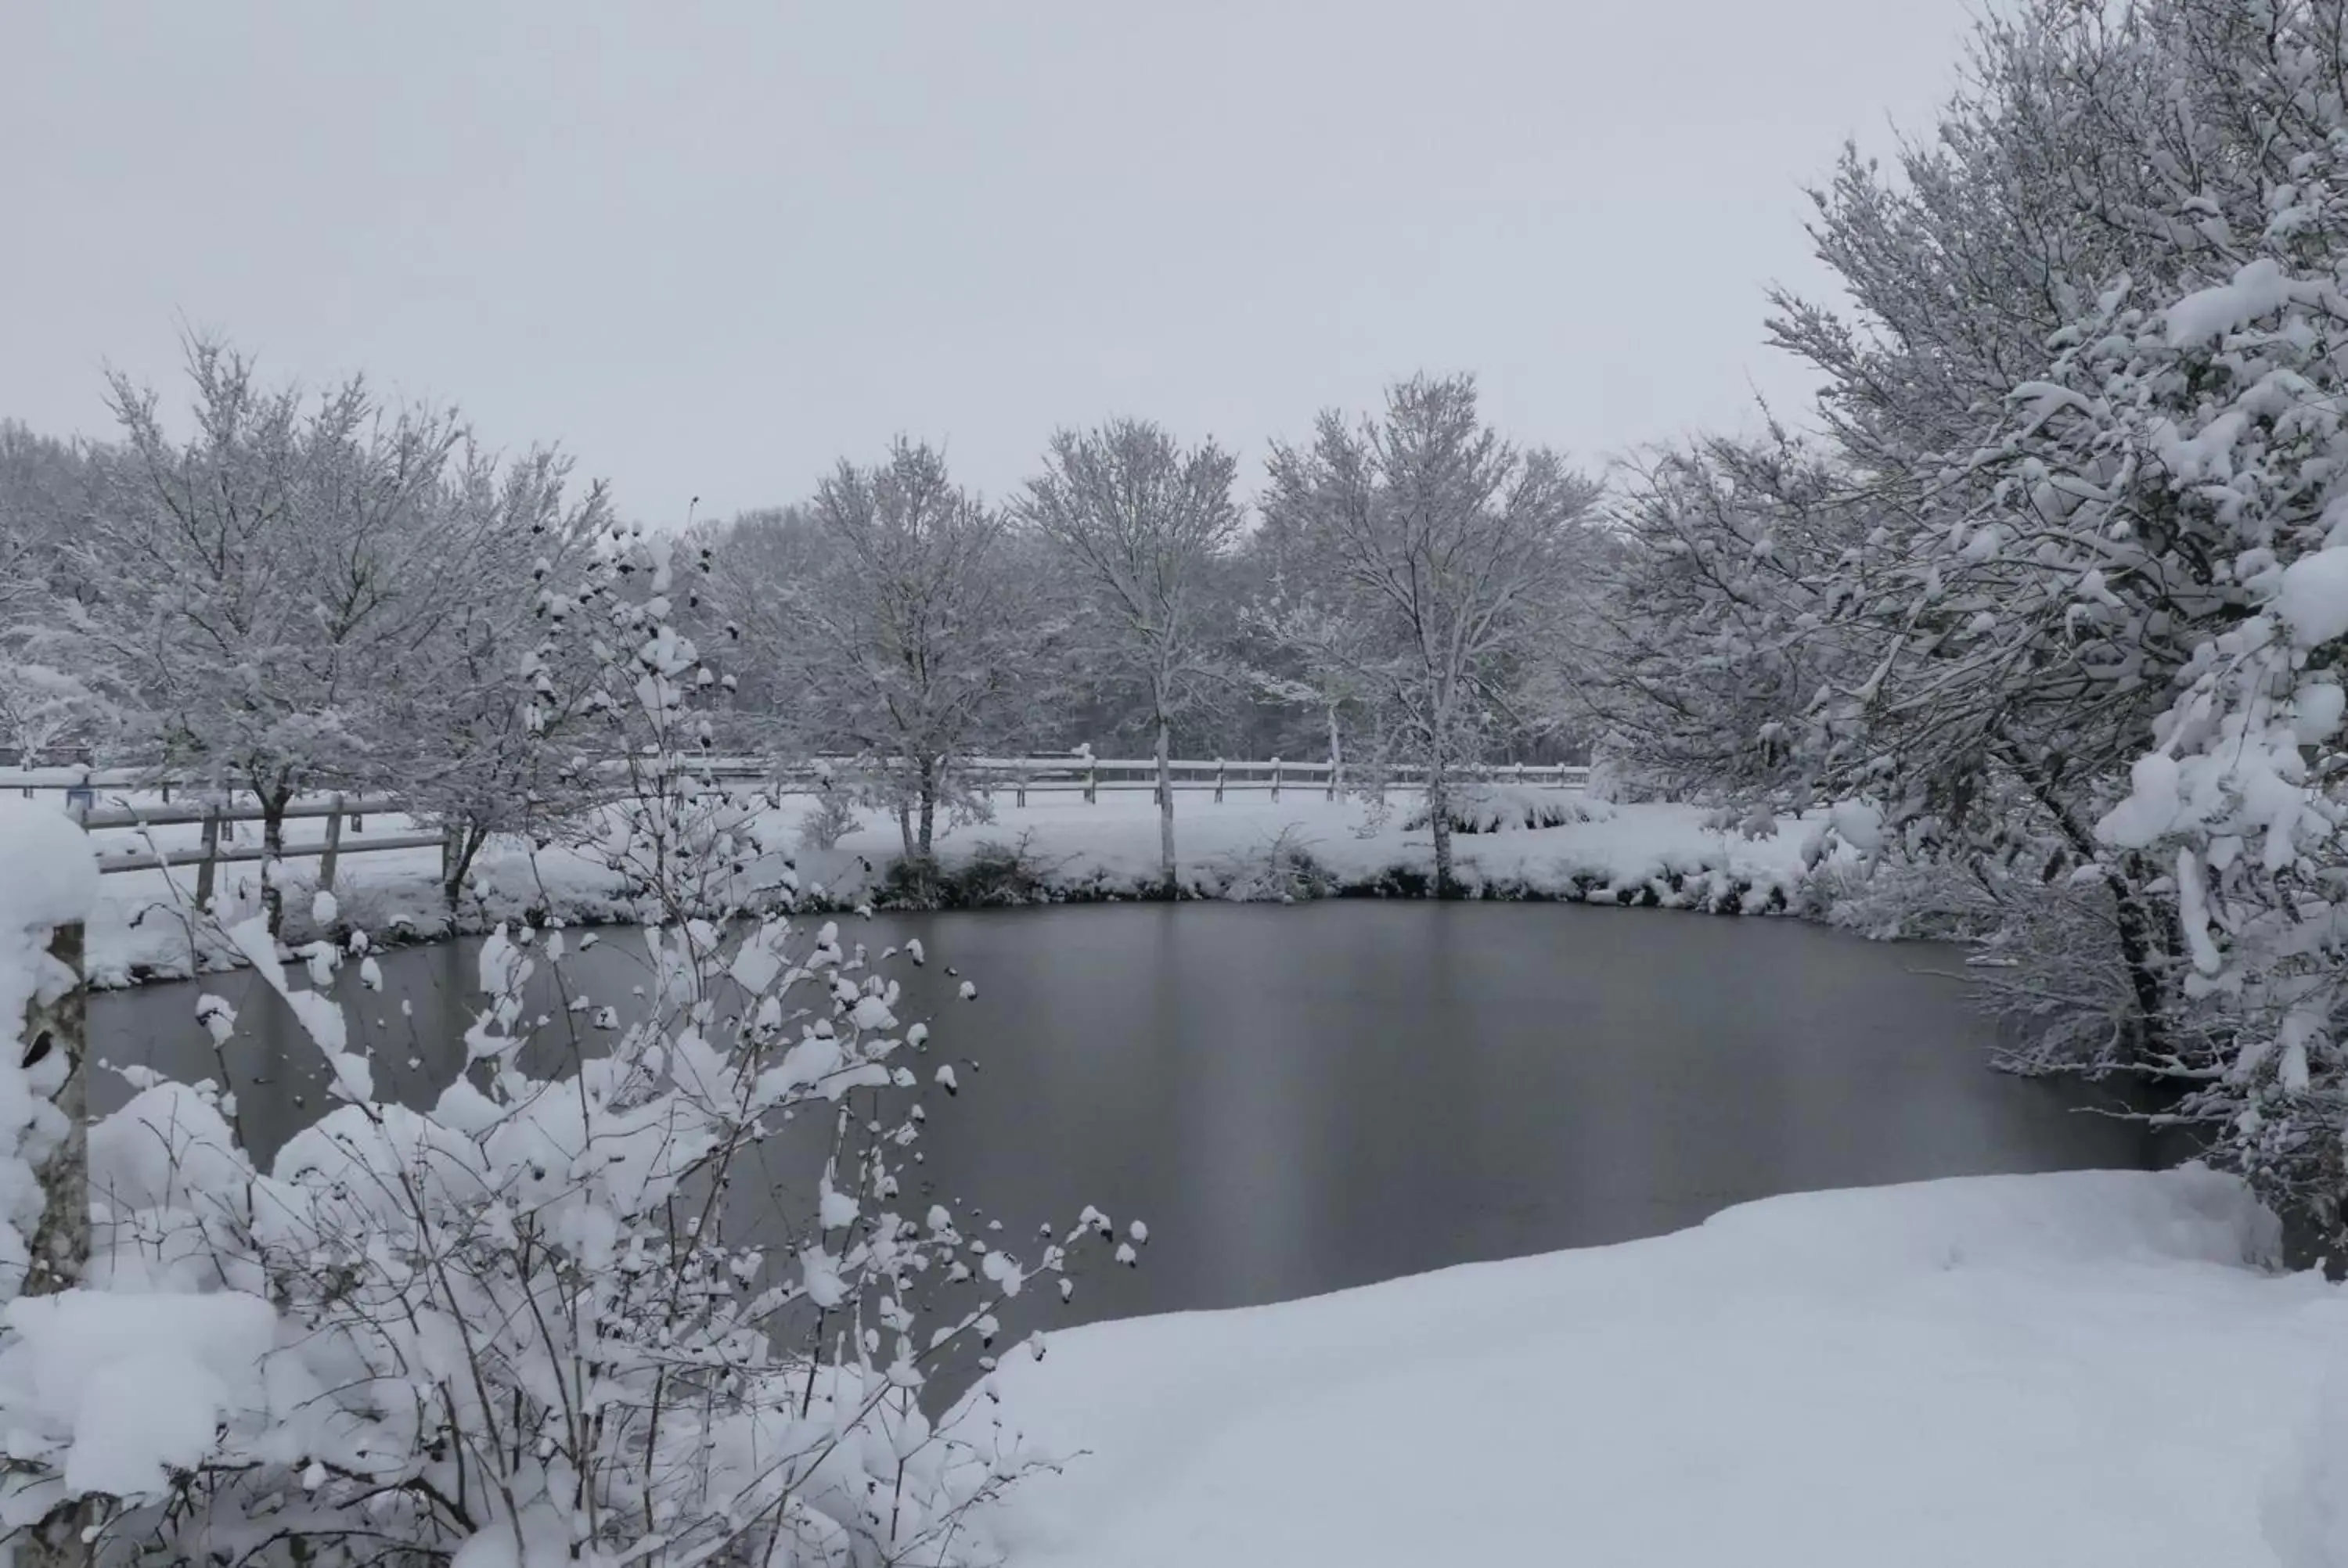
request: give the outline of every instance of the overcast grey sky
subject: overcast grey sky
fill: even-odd
[[[1503,427],[1584,456],[1746,418],[1753,390],[1797,398],[1807,380],[1759,341],[1766,283],[1816,284],[1800,194],[1849,134],[1881,149],[1889,121],[1918,126],[1952,84],[1968,12],[1962,0],[1539,0],[1024,4],[95,4],[25,0],[0,7],[0,146],[9,149],[0,239],[0,411],[56,433],[104,431],[101,364],[170,376],[181,323],[227,333],[276,372],[314,381],[362,368],[396,391],[459,402],[493,442],[559,438],[639,517],[673,520],[695,493],[716,513],[798,497],[838,455],[870,456],[899,431],[945,442],[962,477],[998,495],[1018,482],[1053,426],[1126,411],[1237,444],[1253,463],[1268,436],[1302,434],[1318,407],[1364,405],[1413,368],[1475,370]]]

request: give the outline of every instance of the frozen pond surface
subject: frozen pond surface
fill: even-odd
[[[843,920],[844,939],[880,948],[920,935],[931,963],[910,970],[902,1019],[933,1018],[932,1053],[961,1062],[962,1093],[934,1105],[925,1153],[936,1198],[1001,1217],[1010,1237],[1089,1204],[1151,1226],[1145,1268],[1088,1281],[1056,1321],[1281,1300],[1464,1263],[1656,1235],[1761,1195],[1961,1174],[2143,1165],[2147,1148],[2137,1128],[2078,1110],[2080,1089],[2004,1078],[1985,1066],[1990,1028],[1966,1003],[1952,948],[1877,944],[1798,922],[1560,906],[1343,901],[1299,907],[1111,906]],[[225,995],[242,1012],[230,1060],[249,1133],[269,1152],[320,1104],[314,1052],[246,974],[93,997],[95,1054],[200,1077],[216,1071],[192,1006],[201,989]],[[383,954],[386,993],[366,996],[347,968],[338,982],[384,1082],[424,1100],[450,1072],[473,1008],[474,942]],[[571,989],[623,1002],[643,961],[632,933],[606,931],[597,948],[569,961]],[[127,1097],[119,1079],[101,1071],[92,1085],[97,1109]],[[950,965],[981,988],[976,1002],[956,1000]]]

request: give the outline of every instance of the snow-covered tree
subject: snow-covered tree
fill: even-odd
[[[284,811],[299,790],[389,782],[382,747],[386,701],[429,661],[420,655],[469,598],[488,519],[439,507],[448,464],[464,432],[453,414],[427,409],[388,410],[356,379],[312,397],[296,387],[266,387],[251,360],[215,342],[189,343],[192,430],[183,440],[170,434],[158,395],[118,374],[111,384],[124,451],[87,532],[72,545],[90,597],[73,620],[86,650],[137,697],[168,767],[253,792],[264,811],[264,842],[282,845]]]
[[[1053,548],[1086,604],[1077,634],[1089,651],[1144,692],[1157,764],[1162,877],[1169,897],[1179,888],[1169,761],[1173,728],[1225,677],[1219,640],[1210,634],[1208,606],[1210,576],[1239,534],[1241,516],[1231,496],[1236,461],[1211,440],[1188,449],[1155,423],[1124,418],[1087,431],[1063,430],[1055,436],[1042,473],[1028,482],[1018,512]]]
[[[1342,782],[1363,783],[1358,777],[1347,780],[1346,730],[1367,723],[1377,734],[1384,693],[1378,682],[1365,672],[1376,662],[1370,653],[1375,630],[1345,612],[1341,604],[1307,588],[1292,588],[1283,580],[1245,608],[1241,622],[1262,651],[1251,661],[1251,683],[1266,700],[1307,710],[1322,726],[1328,762]],[[1382,748],[1373,742],[1366,760],[1356,753],[1354,763],[1367,762],[1374,771],[1383,764]]]
[[[117,712],[99,672],[76,667],[86,661],[63,627],[73,596],[67,547],[87,517],[101,464],[91,450],[39,436],[15,422],[0,420],[0,742],[30,766],[49,748],[69,739],[89,742],[109,733]]]
[[[1477,757],[1488,724],[1512,716],[1511,692],[1555,615],[1576,563],[1575,540],[1598,488],[1547,449],[1519,450],[1482,422],[1473,378],[1421,376],[1391,387],[1383,417],[1350,425],[1337,413],[1324,414],[1310,447],[1274,446],[1265,511],[1318,551],[1344,594],[1341,613],[1375,630],[1359,660],[1401,722],[1409,756],[1424,771],[1439,893],[1454,891],[1451,797],[1454,770]]]
[[[1958,854],[2053,850],[2044,869],[2105,896],[2137,1016],[2107,1064],[2144,1067],[2182,1082],[2230,1154],[2276,1194],[2332,1205],[2343,1192],[2343,975],[2348,975],[2340,729],[2348,549],[2341,518],[2343,305],[2337,282],[2348,248],[2339,149],[2348,143],[2343,7],[2324,0],[2160,0],[2101,8],[2046,2],[1983,29],[1974,82],[1896,188],[1854,165],[1822,208],[1821,249],[1859,303],[1855,322],[1797,313],[1779,330],[1833,377],[1827,405],[1867,532],[1838,563],[1821,563],[1780,608],[1819,601],[1859,657],[1824,683],[1794,728],[1805,767],[1837,794],[1872,797],[1907,844]]]
[[[1781,432],[1760,443],[1714,439],[1656,454],[1632,470],[1610,514],[1612,550],[1593,554],[1593,571],[1577,586],[1575,614],[1563,629],[1569,693],[1603,730],[1611,756],[1655,785],[1680,794],[1745,794],[1759,804],[1798,809],[1810,804],[1815,786],[1792,733],[1821,685],[1844,671],[1853,641],[1836,623],[1850,551],[1866,532],[1868,510],[1828,456]]]
[[[805,692],[796,674],[798,651],[809,631],[791,608],[806,592],[829,547],[808,506],[791,505],[747,512],[721,524],[703,525],[694,547],[707,546],[712,564],[706,613],[689,618],[698,637],[710,645],[731,644],[730,672],[736,677],[736,715],[744,742],[758,749],[794,749],[821,743],[794,723]]]
[[[573,765],[582,739],[592,751],[602,737],[582,734],[585,675],[576,637],[562,623],[578,612],[587,551],[615,526],[603,486],[570,494],[571,460],[557,450],[537,447],[504,463],[469,441],[455,453],[430,504],[438,535],[471,547],[467,569],[446,579],[440,620],[408,651],[399,679],[382,693],[385,722],[377,763],[392,769],[397,794],[415,815],[449,835],[442,892],[452,908],[480,851],[496,834],[548,837],[589,804],[595,781]]]
[[[0,657],[0,735],[26,767],[35,766],[57,743],[104,723],[109,710],[88,683],[56,667],[21,657]]]
[[[784,718],[807,747],[853,752],[899,820],[905,856],[924,863],[931,857],[940,812],[969,798],[960,764],[1007,724],[1046,630],[1030,605],[1030,585],[1015,569],[1007,518],[953,482],[942,453],[926,445],[899,440],[882,462],[866,467],[843,461],[803,513],[738,529],[726,545],[721,610],[746,634],[786,701]]]

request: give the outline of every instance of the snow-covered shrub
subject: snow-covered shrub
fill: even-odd
[[[802,853],[828,854],[836,848],[840,840],[860,826],[854,790],[844,784],[828,765],[819,770],[813,808],[801,818],[796,837]]]
[[[1221,897],[1235,902],[1298,902],[1327,897],[1335,892],[1340,883],[1336,874],[1320,860],[1303,839],[1295,825],[1288,825],[1253,850],[1229,856],[1221,869]]]
[[[944,877],[943,898],[958,907],[1014,907],[1051,901],[1056,874],[1062,864],[1041,856],[1029,830],[1010,843],[990,838],[976,845],[968,858],[957,866]]]
[[[229,1086],[139,1080],[139,1093],[91,1132],[93,1251],[77,1289],[13,1303],[0,1318],[1,1528],[79,1533],[95,1563],[454,1561],[462,1564],[951,1564],[991,1554],[982,1505],[1031,1467],[982,1386],[948,1413],[922,1397],[942,1368],[985,1369],[1005,1302],[1025,1291],[1071,1292],[1070,1257],[1093,1243],[1134,1254],[1090,1208],[1016,1253],[914,1194],[929,1091],[953,1080],[927,1059],[927,1027],[901,1022],[897,966],[923,961],[918,944],[872,956],[833,924],[796,929],[779,909],[790,878],[762,872],[742,805],[693,770],[705,665],[668,620],[668,569],[638,537],[605,540],[593,602],[606,717],[636,786],[605,846],[640,886],[642,980],[630,998],[536,1013],[526,999],[538,976],[574,997],[565,931],[500,927],[478,956],[483,1005],[465,1038],[466,1066],[425,1103],[392,1102],[351,1041],[332,984],[364,940],[304,948],[311,987],[294,986],[259,914],[227,931],[326,1065],[333,1106],[263,1165],[242,1148]],[[234,1016],[208,1000],[201,1021],[222,1039]]]
[[[1610,819],[1613,814],[1610,804],[1590,798],[1586,794],[1509,784],[1488,783],[1457,785],[1447,805],[1453,832],[1475,835],[1549,828]],[[1423,802],[1406,817],[1404,825],[1406,830],[1424,830],[1430,825],[1429,809]]]
[[[213,1091],[153,1083],[91,1135],[98,1235],[83,1288],[7,1314],[0,1389],[19,1467],[0,1496],[0,1522],[22,1528],[92,1492],[108,1498],[100,1559],[153,1553],[179,1560],[298,1539],[314,1558],[355,1561],[390,1547],[548,1562],[642,1554],[647,1561],[951,1562],[984,1549],[984,1525],[970,1511],[1028,1467],[982,1396],[949,1420],[924,1410],[920,1392],[950,1358],[977,1356],[1006,1299],[1025,1288],[1066,1288],[1067,1255],[1105,1227],[1089,1213],[1022,1257],[907,1200],[905,1165],[922,1132],[926,1031],[896,1020],[897,982],[831,925],[799,933],[779,919],[645,932],[646,1016],[583,1050],[521,1007],[533,971],[562,972],[565,934],[498,931],[479,955],[485,1006],[467,1039],[472,1067],[420,1110],[376,1099],[369,1064],[345,1049],[339,1005],[285,983],[258,917],[234,934],[324,1054],[340,1103],[260,1168],[242,1150]],[[797,1219],[778,1224],[763,1190],[755,1233],[728,1210],[735,1162],[778,1139],[811,1165]],[[738,1179],[771,1181],[772,1153]]]
[[[1942,859],[1890,854],[1867,859],[1833,856],[1819,861],[1801,882],[1800,903],[1806,915],[1876,939],[1979,940],[1996,933],[2003,913],[2002,904],[1980,880]]]

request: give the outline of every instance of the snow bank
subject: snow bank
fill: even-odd
[[[1489,797],[1497,815],[1525,825],[1560,813],[1583,820],[1467,836],[1455,843],[1457,876],[1472,893],[1768,914],[1797,907],[1810,872],[1803,855],[1820,821],[1786,822],[1775,836],[1753,839],[1718,830],[1704,808],[1662,804],[1610,806],[1575,793],[1499,785]],[[1235,791],[1221,804],[1197,791],[1178,796],[1177,833],[1183,882],[1193,897],[1272,899],[1346,890],[1408,894],[1432,881],[1432,835],[1409,823],[1414,798],[1398,794],[1385,815],[1306,787],[1281,798]],[[324,933],[316,917],[365,930],[377,942],[422,939],[551,916],[571,924],[633,920],[639,913],[620,876],[588,851],[497,841],[481,853],[458,912],[445,908],[435,850],[345,856],[331,901],[312,896],[315,861],[288,862],[285,939],[296,944]],[[984,857],[1014,864],[1015,875],[964,901],[1133,898],[1159,896],[1158,815],[1147,791],[1107,792],[1092,805],[1073,794],[1035,794],[1026,807],[999,794],[993,820],[943,828],[937,857],[950,878]],[[89,930],[89,971],[94,984],[117,985],[238,967],[248,958],[217,928],[190,934],[180,909],[192,897],[193,867],[108,875]],[[882,897],[901,845],[894,822],[870,811],[829,850],[795,853],[816,798],[802,795],[762,815],[757,828],[768,856],[745,871],[750,882],[772,881],[790,854],[801,880],[839,908]],[[221,927],[231,929],[261,907],[258,870],[232,865],[220,877]],[[54,828],[62,816],[51,804],[29,806]],[[404,831],[398,819],[370,819],[370,830]],[[107,847],[128,847],[129,835],[113,835]]]
[[[1043,1452],[1075,1456],[1062,1478],[1013,1493],[1004,1521],[1014,1563],[1116,1568],[1342,1563],[1359,1568],[1439,1562],[1743,1564],[1755,1568],[1974,1568],[1989,1563],[2141,1568],[2271,1562],[2261,1529],[2302,1523],[2291,1423],[2310,1404],[2308,1368],[2330,1358],[2348,1325],[2338,1292],[2313,1276],[2268,1274],[2274,1225],[2231,1179],[2189,1170],[1979,1179],[1769,1199],[1671,1237],[1445,1272],[1286,1306],[1097,1325],[1056,1336],[1040,1363],[1015,1357],[998,1378],[1005,1409]]]

